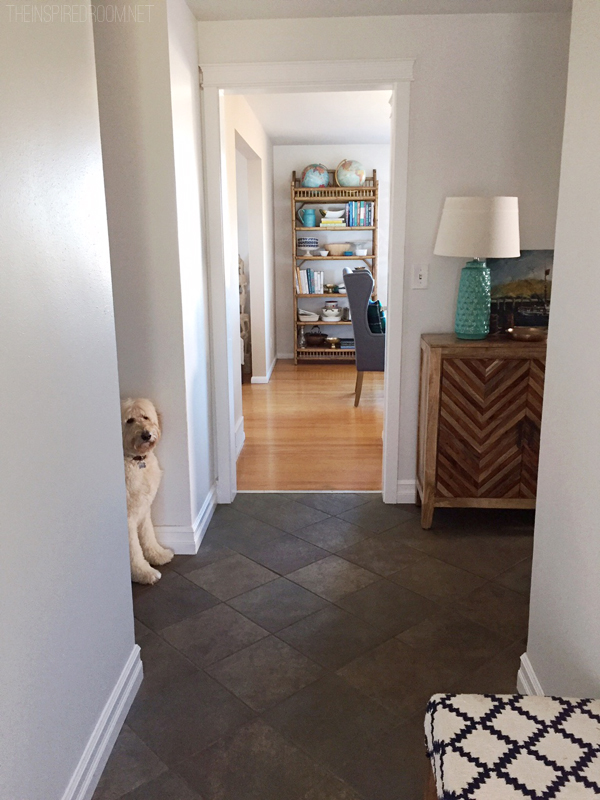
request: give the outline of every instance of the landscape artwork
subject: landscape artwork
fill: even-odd
[[[491,309],[490,332],[503,332],[511,326],[548,327],[550,303],[553,259],[554,250],[522,250],[520,258],[500,259],[486,259],[491,271]]]

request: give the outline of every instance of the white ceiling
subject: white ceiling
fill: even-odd
[[[371,144],[388,143],[390,139],[390,104],[391,90],[357,92],[323,92],[279,94],[259,94],[245,95],[246,99],[274,145],[308,144]]]
[[[368,0],[293,0],[187,0],[198,20],[221,20],[307,18],[386,16],[409,14],[501,13],[557,12],[570,11],[572,0]]]

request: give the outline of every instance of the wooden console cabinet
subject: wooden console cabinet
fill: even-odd
[[[546,350],[546,342],[519,342],[506,338],[471,341],[458,339],[452,334],[429,334],[422,335],[417,463],[417,500],[422,506],[422,528],[431,528],[435,507],[535,508],[535,502]]]

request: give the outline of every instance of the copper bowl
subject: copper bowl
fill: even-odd
[[[507,329],[508,335],[513,339],[519,341],[529,341],[533,342],[542,341],[547,338],[547,328],[519,326],[515,326]]]

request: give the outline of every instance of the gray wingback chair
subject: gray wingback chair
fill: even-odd
[[[385,351],[385,334],[374,333],[369,329],[367,314],[368,304],[373,291],[374,281],[371,273],[367,270],[353,271],[344,267],[344,282],[348,298],[354,332],[357,375],[355,390],[355,407],[359,405],[363,382],[364,372],[371,371],[384,371]]]

